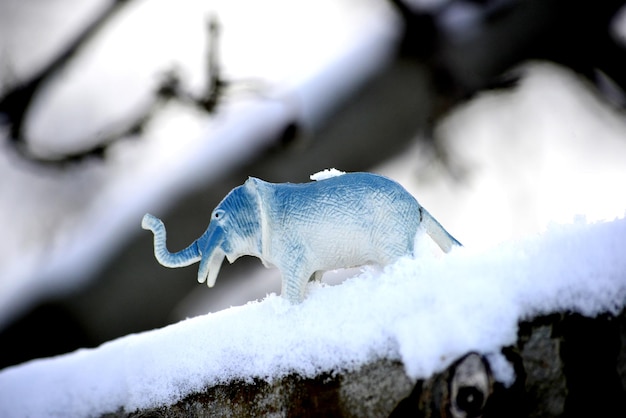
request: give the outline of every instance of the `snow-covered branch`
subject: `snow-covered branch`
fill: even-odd
[[[309,285],[305,302],[293,306],[275,294],[240,307],[190,319],[162,329],[121,338],[94,349],[87,349],[50,359],[38,360],[0,371],[0,414],[4,416],[88,416],[173,405],[196,393],[205,393],[210,388],[233,384],[233,392],[253,382],[262,382],[268,389],[275,382],[296,378],[331,382],[339,374],[346,376],[390,364],[401,364],[404,376],[399,382],[398,400],[407,395],[407,384],[443,371],[469,352],[479,352],[487,361],[494,380],[502,387],[511,386],[517,379],[514,365],[501,353],[502,348],[518,344],[519,322],[554,313],[576,313],[590,317],[604,313],[619,314],[624,308],[626,297],[626,262],[622,250],[626,244],[626,219],[593,224],[581,222],[565,226],[554,226],[541,236],[480,251],[463,248],[441,257],[425,255],[416,259],[406,258],[381,270],[371,268],[337,286]],[[422,254],[429,254],[428,240],[423,239]]]

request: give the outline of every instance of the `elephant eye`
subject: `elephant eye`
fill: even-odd
[[[224,211],[222,210],[216,210],[213,215],[214,220],[215,219],[219,219],[223,217],[224,215]]]

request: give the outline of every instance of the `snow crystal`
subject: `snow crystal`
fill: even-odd
[[[626,302],[626,261],[622,250],[626,245],[626,218],[612,222],[589,224],[582,221],[568,226],[553,226],[543,235],[505,244],[486,250],[458,249],[443,257],[404,258],[382,269],[366,268],[357,276],[337,286],[311,283],[303,304],[293,306],[275,294],[243,306],[189,319],[162,329],[120,338],[93,349],[85,349],[53,358],[32,361],[0,371],[0,416],[79,416],[97,415],[124,407],[127,411],[172,403],[204,387],[237,379],[261,378],[271,380],[292,373],[308,376],[331,370],[350,370],[380,358],[401,359],[410,378],[423,378],[443,369],[460,356],[472,350],[487,354],[500,380],[511,381],[512,374],[497,356],[501,346],[515,344],[519,320],[555,311],[576,311],[590,316],[603,312],[617,313]]]
[[[324,180],[330,178],[338,176],[345,174],[345,172],[332,168],[330,169],[326,169],[322,171],[310,175],[310,179],[316,181]]]

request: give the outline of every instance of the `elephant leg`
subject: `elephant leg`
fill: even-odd
[[[301,271],[287,271],[283,273],[281,295],[287,299],[290,303],[296,304],[301,303],[304,299],[305,290],[309,277],[314,277],[316,273],[310,275]]]
[[[315,271],[310,277],[308,281],[309,282],[321,282],[322,277],[324,272],[322,271]]]

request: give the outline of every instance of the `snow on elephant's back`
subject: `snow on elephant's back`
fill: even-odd
[[[347,173],[343,171],[338,170],[334,168],[329,168],[331,169],[326,169],[310,175],[310,179],[315,181],[319,181],[327,179],[334,177],[340,176]]]

